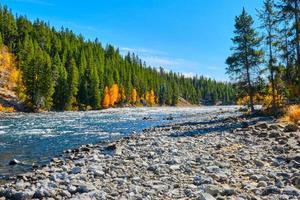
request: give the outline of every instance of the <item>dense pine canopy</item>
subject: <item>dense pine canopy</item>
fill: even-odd
[[[180,96],[193,104],[205,103],[214,104],[221,101],[224,105],[234,103],[234,90],[231,84],[216,81],[203,77],[188,78],[180,74],[172,72],[166,72],[163,68],[157,69],[147,66],[135,53],[129,53],[125,56],[121,55],[118,49],[110,45],[103,47],[97,38],[95,41],[85,40],[83,36],[74,34],[71,30],[62,28],[59,32],[48,24],[40,20],[32,22],[23,16],[16,16],[6,7],[0,7],[0,40],[15,55],[22,77],[24,88],[22,96],[29,107],[35,110],[58,110],[97,109],[124,104],[141,104],[150,106],[155,104],[166,105],[176,105]]]

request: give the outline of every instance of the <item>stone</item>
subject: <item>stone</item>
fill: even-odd
[[[299,127],[297,125],[293,124],[289,124],[284,127],[284,132],[295,132],[299,130]]]
[[[53,192],[50,191],[50,190],[43,188],[39,188],[41,189],[36,190],[33,196],[33,198],[36,198],[41,199],[45,197],[51,197],[53,193]]]
[[[267,123],[263,122],[259,122],[261,123],[257,123],[255,126],[255,128],[264,129],[268,129],[268,127],[269,127]]]
[[[105,172],[101,170],[93,169],[92,174],[93,172],[94,176],[99,177],[103,177],[105,174]]]
[[[255,165],[259,167],[263,167],[264,166],[264,162],[260,161],[262,160],[255,159],[254,161]]]
[[[281,192],[282,191],[278,188],[274,186],[269,186],[265,188],[264,187],[262,194],[264,196],[270,195],[273,194],[280,194]]]
[[[212,173],[216,173],[220,171],[220,168],[217,166],[210,166],[206,167],[207,172]]]
[[[296,176],[292,178],[291,181],[294,186],[299,189],[300,189],[300,176]]]
[[[77,174],[81,173],[81,167],[76,167],[72,168],[71,172],[73,173],[71,174]]]
[[[81,193],[85,193],[95,190],[95,188],[92,184],[86,183],[84,184],[78,185],[77,188],[77,192]]]
[[[289,163],[288,167],[298,169],[300,169],[300,163],[294,160],[293,160]]]
[[[260,187],[258,188],[263,187],[263,188],[267,187],[267,183],[264,181],[259,181],[257,185],[257,187]]]
[[[259,131],[258,137],[259,137],[263,138],[268,137],[268,132],[264,131],[260,132]]]
[[[223,191],[224,190],[220,187],[216,185],[206,185],[205,190],[205,192],[211,194],[213,196],[217,196],[217,195],[222,193]]]
[[[235,189],[231,188],[224,188],[223,191],[222,195],[225,196],[231,196],[235,194],[236,193]]]
[[[10,161],[9,164],[10,165],[12,166],[13,165],[21,164],[19,163],[21,162],[16,159],[14,159]]]
[[[269,126],[269,129],[272,130],[280,130],[280,128],[277,124],[273,124]]]
[[[77,189],[78,188],[72,185],[70,185],[70,187],[69,185],[67,189],[68,191],[69,192],[72,194],[76,193]]]
[[[59,194],[63,197],[70,198],[72,196],[70,192],[66,190],[62,190]]]
[[[27,200],[32,199],[32,198],[34,194],[33,192],[27,191],[23,191],[21,192],[17,192],[13,195],[12,199],[19,200]]]
[[[200,193],[198,198],[196,199],[199,200],[216,200],[216,198],[214,198],[211,194],[207,193]]]
[[[300,190],[291,186],[285,186],[287,187],[283,188],[283,194],[285,194],[291,196],[295,196],[299,197],[300,195]]]
[[[269,135],[270,138],[276,138],[281,136],[280,132],[276,131],[271,131]]]
[[[184,192],[187,197],[192,197],[193,195],[193,191],[190,189],[185,189]]]

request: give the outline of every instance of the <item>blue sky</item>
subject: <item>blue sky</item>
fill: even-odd
[[[16,13],[24,15],[33,20],[38,18],[48,22],[53,26],[59,28],[63,26],[71,29],[77,33],[82,33],[86,38],[90,39],[99,38],[103,45],[109,43],[120,48],[121,52],[125,54],[129,50],[136,53],[149,64],[157,67],[161,66],[169,70],[171,70],[189,75],[199,74],[214,78],[218,80],[228,80],[225,70],[225,59],[230,53],[230,48],[232,44],[230,39],[234,28],[234,17],[241,13],[243,7],[256,18],[256,8],[260,9],[262,5],[262,0],[1,0],[1,3],[6,5]]]

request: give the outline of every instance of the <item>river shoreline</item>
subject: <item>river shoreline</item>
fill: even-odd
[[[108,144],[84,145],[77,149],[67,150],[63,157],[53,158],[51,163],[47,166],[19,176],[12,182],[0,187],[0,199],[29,199],[33,198],[42,199],[52,198],[59,199],[210,199],[300,199],[300,147],[300,133],[296,126],[286,126],[275,122],[271,119],[263,118],[246,119],[231,112],[232,116],[220,117],[224,111],[219,111],[199,121],[197,117],[178,124],[172,124],[146,129],[141,133],[137,133]]]

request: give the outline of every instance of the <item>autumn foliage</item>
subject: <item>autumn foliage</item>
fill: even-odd
[[[108,108],[110,105],[110,96],[108,87],[105,87],[103,98],[102,103],[102,107],[104,108]]]
[[[282,117],[282,121],[287,122],[291,122],[297,124],[300,122],[300,105],[291,105],[293,106],[289,106],[286,110],[286,112],[283,118]]]
[[[113,106],[117,103],[118,103],[119,97],[119,88],[117,84],[113,84],[110,89],[109,91],[110,101],[110,105]]]
[[[12,107],[5,107],[0,104],[0,112],[9,112],[7,113],[15,112],[15,109]]]
[[[18,85],[21,81],[21,74],[19,70],[18,70],[16,66],[16,62],[14,57],[13,54],[10,53],[7,47],[3,46],[1,47],[0,48],[0,87],[5,89],[12,90],[16,89]]]
[[[138,96],[136,89],[133,89],[131,93],[130,103],[131,102],[133,104],[135,104],[137,102]]]
[[[150,92],[146,92],[146,96],[145,94],[147,104],[151,106],[153,106],[155,104],[155,100],[156,98],[155,94],[153,90],[148,91]]]
[[[104,92],[102,103],[102,107],[104,108],[108,108],[115,105],[119,102],[120,98],[122,95],[122,90],[120,90],[118,85],[117,84],[113,84],[109,89],[109,87],[105,87]]]

